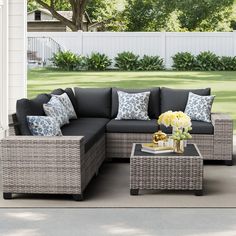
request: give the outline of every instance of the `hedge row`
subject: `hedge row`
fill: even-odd
[[[55,54],[51,60],[53,65],[59,69],[69,71],[79,71],[83,70],[96,71],[101,71],[108,70],[113,61],[104,54],[97,53],[93,53],[89,56],[85,57],[83,56],[77,55],[69,51],[63,52],[61,51]],[[145,71],[151,71],[164,70],[164,60],[158,56],[149,56],[145,55],[141,58],[137,55],[136,55],[131,52],[123,52],[118,54],[115,58],[115,67],[120,70],[125,71],[138,71],[136,70]]]
[[[175,54],[172,58],[173,60],[173,69],[181,71],[235,71],[236,69],[236,57],[232,57],[224,56],[221,57],[209,51],[205,51],[207,52],[202,52],[196,56],[195,56],[188,52],[183,52]]]
[[[211,52],[207,51],[208,52],[203,52],[196,56],[192,55],[191,53],[185,52],[178,53],[173,56],[173,64],[172,68],[175,70],[184,71],[218,71],[222,70],[227,71],[231,71],[236,70],[236,57],[228,57],[224,56],[220,57],[215,54]],[[107,55],[99,53],[93,53],[88,57],[77,55],[69,51],[62,52],[62,51],[54,55],[51,60],[53,65],[57,68],[62,70],[71,71],[79,71],[83,70],[94,71],[104,71],[109,69],[112,65],[112,61]],[[115,61],[114,65],[116,69],[124,71],[156,71],[165,70],[164,60],[158,56],[149,56],[145,55],[141,57],[131,52],[124,52],[117,54],[114,60]]]

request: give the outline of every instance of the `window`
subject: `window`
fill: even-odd
[[[40,22],[41,18],[41,12],[39,11],[35,11],[35,20],[39,20]]]

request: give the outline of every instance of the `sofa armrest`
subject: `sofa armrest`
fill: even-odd
[[[225,160],[227,165],[232,165],[233,142],[233,121],[230,115],[225,114],[221,113],[213,113],[212,116],[212,123],[214,127],[214,136],[213,140],[214,144],[214,149],[213,156],[215,160]]]
[[[1,140],[0,144],[1,148],[1,156],[2,160],[26,160],[26,161],[40,158],[42,160],[48,161],[51,159],[65,161],[67,157],[72,160],[75,155],[78,158],[82,154],[84,154],[84,136],[56,136],[52,137],[34,136],[9,136]]]
[[[81,169],[86,161],[86,157],[84,153],[84,137],[80,136],[58,136],[54,137],[24,136],[9,136],[0,141],[0,150],[2,173],[3,192],[8,193],[46,193],[69,194],[81,194],[83,189],[83,183],[84,181],[81,177]]]
[[[215,139],[221,140],[224,139],[232,139],[233,137],[233,120],[230,115],[223,113],[212,113],[211,117],[213,126],[214,126],[214,133]]]

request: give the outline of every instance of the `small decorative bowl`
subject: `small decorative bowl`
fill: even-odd
[[[160,131],[156,132],[153,134],[153,142],[154,144],[158,144],[159,141],[167,141],[168,139],[167,133],[166,135],[164,132]]]

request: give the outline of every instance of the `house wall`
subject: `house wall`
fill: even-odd
[[[52,16],[47,14],[43,12],[41,12],[41,18],[42,22],[44,20],[51,20],[54,18]],[[34,21],[35,19],[35,12],[32,12],[27,15],[27,20],[30,21]]]
[[[9,103],[8,110],[10,114],[15,112],[16,100],[21,98],[26,97],[26,82],[27,76],[26,53],[27,49],[26,40],[27,35],[26,32],[26,21],[27,13],[26,0],[3,0],[8,3],[9,11],[9,83]]]
[[[27,14],[27,31],[30,32],[71,32],[71,29],[70,29],[64,25],[59,21],[51,15],[41,11],[41,20],[35,20],[35,11],[32,12]],[[82,31],[88,31],[88,28],[89,24],[87,19],[84,15],[83,18],[83,22],[84,22]],[[96,31],[96,29],[93,29],[93,31]]]
[[[36,21],[34,22],[28,22],[27,25],[27,31],[30,32],[66,32],[67,28],[60,22],[44,22]]]
[[[71,29],[68,27],[67,27],[60,22],[54,21],[55,22],[45,21],[44,22],[38,21],[27,22],[27,31],[30,32],[71,32]],[[88,23],[84,23],[83,26],[83,31],[87,32],[88,30]],[[96,31],[96,28],[94,28],[93,31]]]
[[[29,33],[29,37],[34,37],[43,36],[52,38],[62,46],[65,50],[69,50],[76,53],[86,55],[96,52],[104,53],[113,59],[118,53],[125,51],[131,51],[141,56],[145,55],[158,55],[164,59],[166,67],[169,68],[172,66],[172,56],[178,52],[187,51],[196,55],[202,51],[211,51],[220,56],[236,56],[236,32],[180,32],[176,33],[168,32],[77,32],[55,33],[51,33]]]

